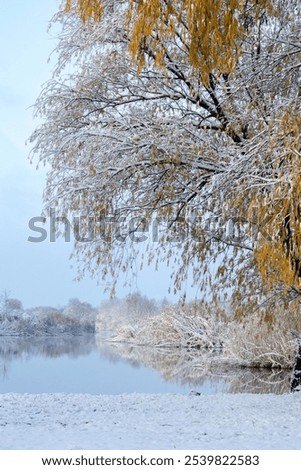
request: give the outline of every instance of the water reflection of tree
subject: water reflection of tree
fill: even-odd
[[[50,337],[39,337],[35,338],[31,337],[1,337],[0,342],[0,359],[9,362],[19,358],[28,359],[39,356],[53,358],[63,356],[77,357],[90,354],[93,349],[95,349],[95,335],[87,335],[85,336],[76,337],[72,336],[68,337],[64,336]]]
[[[6,366],[5,361],[1,366],[1,375],[3,380],[5,380],[7,376],[8,372],[7,365]]]
[[[279,394],[288,393],[290,390],[290,374],[287,370],[275,369],[267,369],[245,368],[221,367],[212,371],[211,375],[214,379],[218,379],[223,381],[229,385],[228,390],[231,393],[272,393]]]
[[[114,361],[121,360],[125,360],[135,367],[142,365],[159,372],[166,381],[178,383],[182,385],[187,385],[195,388],[200,387],[209,381],[212,386],[221,391],[226,391],[236,393],[274,393],[278,394],[289,392],[290,388],[290,377],[288,371],[278,370],[263,370],[233,367],[231,365],[223,363],[219,360],[218,352],[206,351],[202,351],[194,349],[189,350],[177,348],[157,348],[137,346],[125,343],[112,343],[97,339],[97,345],[100,350],[102,355]]]

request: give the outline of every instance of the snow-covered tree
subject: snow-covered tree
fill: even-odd
[[[132,331],[137,331],[143,327],[145,323],[159,312],[158,304],[152,299],[150,299],[138,292],[130,293],[125,299],[119,299],[115,298],[108,301],[102,302],[99,308],[95,326],[97,332],[108,336],[108,334],[121,335],[121,331],[123,332],[127,331],[126,335],[132,335]]]
[[[67,2],[68,14],[64,9],[54,18],[63,25],[57,50],[58,62],[53,77],[45,86],[36,104],[36,113],[44,122],[32,135],[33,151],[40,161],[50,166],[45,194],[46,208],[57,208],[61,215],[74,217],[75,241],[75,253],[82,262],[82,269],[117,279],[117,272],[129,270],[137,261],[138,242],[148,239],[150,245],[148,262],[156,261],[160,255],[174,264],[173,287],[179,289],[191,268],[194,280],[205,292],[206,286],[213,284],[215,296],[235,286],[234,298],[238,314],[246,311],[244,302],[266,298],[272,290],[281,288],[282,293],[299,294],[301,237],[299,227],[300,214],[299,193],[301,177],[300,158],[300,52],[300,4],[298,0],[203,2],[197,0],[172,2],[164,0],[141,2],[121,0]],[[210,262],[216,266],[216,285],[207,267]]]
[[[17,299],[9,297],[9,292],[5,291],[1,293],[0,298],[0,316],[2,321],[6,319],[10,319],[11,320],[16,319],[22,316],[24,312],[23,306],[21,301]]]

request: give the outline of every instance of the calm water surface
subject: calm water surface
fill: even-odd
[[[204,370],[202,359],[197,351],[190,352],[177,350],[157,350],[153,348],[134,347],[130,345],[106,343],[100,338],[92,336],[82,337],[42,337],[36,338],[0,337],[0,393],[14,392],[23,393],[44,393],[57,392],[98,394],[145,393],[182,393],[187,394],[192,390],[208,394],[220,392],[230,392],[283,393],[289,391],[289,373],[259,374],[249,370],[216,371]]]

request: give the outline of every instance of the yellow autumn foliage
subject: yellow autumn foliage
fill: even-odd
[[[266,221],[262,231],[263,235],[256,248],[255,257],[261,275],[266,284],[270,287],[281,283],[286,290],[293,288],[299,290],[301,286],[301,196],[301,172],[300,149],[301,121],[300,110],[295,108],[285,111],[281,117],[276,135],[271,140],[271,151],[274,155],[280,147],[282,151],[278,158],[274,160],[274,177],[279,179],[279,184],[274,184],[270,190],[260,195],[257,201],[258,218]]]
[[[79,15],[83,21],[88,21],[91,17],[96,21],[100,21],[103,9],[100,0],[76,0],[76,3],[72,0],[66,0],[65,5],[65,9],[68,13],[75,4]]]
[[[209,73],[216,71],[220,73],[229,73],[233,70],[240,53],[240,43],[243,36],[247,33],[246,20],[251,15],[253,21],[257,21],[266,10],[271,14],[281,13],[275,9],[274,0],[251,0],[247,2],[240,0],[181,0],[129,0],[126,21],[130,39],[129,49],[138,66],[138,71],[145,65],[144,48],[151,48],[154,55],[157,66],[163,66],[164,41],[176,39],[177,33],[176,26],[180,24],[185,27],[181,40],[189,50],[190,63],[194,68],[198,68],[205,83],[207,82]],[[101,0],[66,0],[65,8],[67,12],[75,5],[81,20],[86,21],[92,18],[96,21],[100,21],[103,8]]]

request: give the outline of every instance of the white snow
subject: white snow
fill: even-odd
[[[286,395],[230,394],[202,395],[138,394],[110,395],[50,394],[31,395],[27,394],[0,394],[0,449],[99,449],[103,450],[114,449],[179,449],[183,450],[190,449],[299,449],[301,440],[300,414],[301,408],[301,393],[285,394]]]

